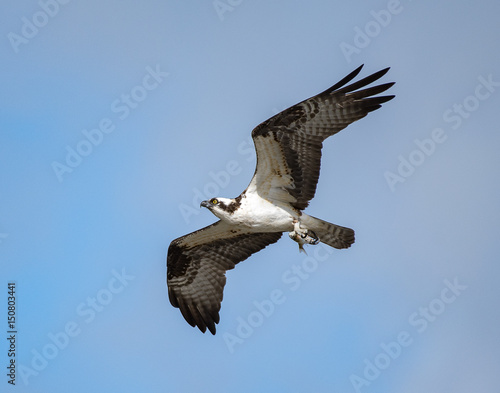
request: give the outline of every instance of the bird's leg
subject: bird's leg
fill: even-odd
[[[305,235],[301,235],[305,242],[312,245],[317,245],[320,241],[319,237],[311,230],[306,230],[306,231]]]
[[[299,243],[299,247],[300,246],[305,243],[313,245],[317,245],[320,240],[318,236],[311,230],[306,229],[301,227],[299,220],[294,223],[294,230],[288,233],[291,239]]]
[[[297,222],[294,222],[294,230],[290,231],[289,233],[289,237],[294,241],[298,243],[299,243],[299,247],[301,247],[301,240],[302,240],[298,232],[297,231]]]

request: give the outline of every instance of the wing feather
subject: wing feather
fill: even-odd
[[[223,289],[226,281],[225,272],[234,268],[236,264],[244,260],[254,253],[277,241],[281,236],[282,232],[261,233],[249,232],[245,229],[232,226],[222,221],[219,221],[209,226],[174,240],[170,244],[167,257],[167,280],[169,300],[173,306],[179,308],[186,321],[192,326],[197,326],[203,333],[208,329],[214,335],[216,330],[215,326],[219,321],[219,312],[223,296]]]
[[[383,103],[393,99],[393,95],[372,97],[389,89],[395,83],[387,83],[360,90],[385,75],[390,68],[384,69],[349,85],[344,86],[358,75],[362,65],[333,86],[321,93],[289,108],[260,124],[251,132],[257,154],[257,164],[255,174],[247,189],[257,193],[265,199],[292,203],[294,207],[301,210],[305,209],[315,193],[320,171],[321,152],[323,140],[335,134],[353,122],[364,117],[370,112],[380,108]],[[277,177],[281,178],[278,182]]]

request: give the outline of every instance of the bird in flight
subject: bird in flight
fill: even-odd
[[[254,253],[279,240],[283,232],[289,232],[289,237],[298,243],[301,251],[304,244],[316,245],[321,242],[338,249],[349,248],[354,242],[354,233],[352,229],[333,224],[303,213],[315,193],[320,171],[321,151],[323,141],[392,99],[393,95],[375,96],[390,88],[395,83],[386,83],[371,87],[366,87],[386,74],[389,67],[348,85],[359,74],[361,66],[328,89],[287,109],[258,125],[252,132],[257,158],[256,170],[247,188],[236,198],[214,197],[200,204],[212,212],[220,221],[172,241],[167,252],[167,280],[169,301],[174,307],[179,308],[186,321],[192,326],[197,327],[204,333],[207,329],[215,335],[226,279],[225,272]]]

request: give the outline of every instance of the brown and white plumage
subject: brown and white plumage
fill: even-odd
[[[303,101],[285,110],[260,124],[251,132],[257,152],[257,166],[250,187],[257,187],[264,192],[268,192],[279,199],[288,200],[296,209],[304,210],[314,196],[319,175],[322,143],[326,138],[335,134],[353,122],[365,116],[370,112],[380,108],[382,104],[395,96],[370,97],[389,89],[395,83],[388,83],[358,91],[354,91],[375,81],[384,75],[390,68],[384,69],[348,86],[342,87],[354,78],[361,70],[361,66],[336,84],[318,95]],[[276,169],[281,174],[287,174],[284,188],[289,197],[281,193],[281,182],[278,190],[273,190],[273,183],[267,179],[272,178]]]
[[[257,155],[256,171],[247,189],[238,198],[213,198],[200,204],[213,212],[221,220],[209,226],[174,240],[169,246],[167,258],[167,279],[169,299],[172,305],[179,308],[187,322],[205,332],[207,328],[215,335],[215,326],[219,321],[219,313],[226,278],[224,273],[254,253],[277,241],[285,230],[298,244],[316,244],[320,241],[336,248],[347,248],[354,243],[354,231],[310,216],[302,212],[314,196],[319,175],[322,145],[323,141],[393,98],[393,95],[372,97],[392,87],[393,82],[359,90],[380,78],[387,72],[387,68],[346,86],[361,70],[361,66],[330,88],[289,108],[258,125],[252,132]]]
[[[207,227],[172,241],[168,251],[167,262],[168,271],[167,275],[169,299],[172,305],[179,308],[186,321],[193,326],[197,326],[204,332],[206,328],[215,335],[215,323],[219,322],[219,312],[223,294],[223,289],[226,281],[225,272],[234,268],[237,263],[247,258],[252,254],[277,241],[282,236],[282,232],[258,233],[249,233],[245,231],[231,226],[223,221],[219,221]]]

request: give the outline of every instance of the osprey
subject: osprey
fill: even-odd
[[[204,333],[207,329],[215,335],[226,280],[225,272],[270,244],[277,242],[284,232],[289,232],[290,238],[298,242],[301,251],[304,243],[314,245],[321,242],[338,249],[349,248],[354,242],[354,233],[352,229],[333,224],[303,213],[309,202],[314,196],[320,172],[322,142],[391,99],[394,95],[374,96],[389,89],[395,83],[386,83],[360,90],[383,76],[390,69],[387,68],[346,86],[361,70],[361,66],[340,81],[320,94],[296,104],[258,125],[252,132],[257,158],[256,170],[246,190],[234,199],[217,197],[201,202],[201,206],[211,211],[220,220],[209,226],[173,240],[168,248],[167,259],[167,280],[169,300],[174,307],[179,308],[186,321],[192,326],[196,326]]]

